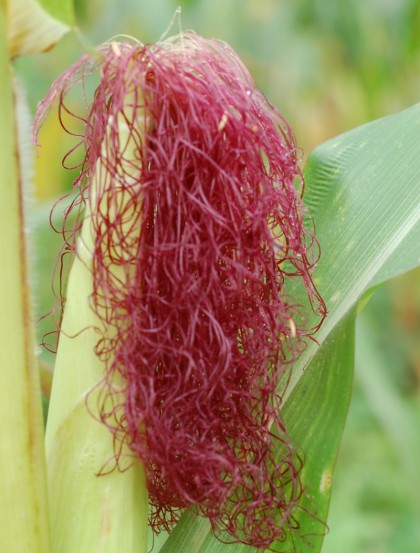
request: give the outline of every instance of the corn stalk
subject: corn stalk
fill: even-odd
[[[2,263],[0,274],[0,303],[2,310],[0,321],[0,417],[2,422],[0,434],[1,447],[0,454],[0,549],[12,553],[49,553],[48,517],[46,496],[43,428],[40,390],[36,364],[30,286],[28,277],[27,250],[25,235],[24,206],[21,167],[29,160],[22,159],[24,151],[19,148],[19,135],[15,115],[16,101],[9,59],[9,49],[7,27],[7,6],[4,1],[0,5],[0,74],[1,78],[0,97],[0,184],[1,193],[0,217],[3,227],[0,237],[0,248]]]

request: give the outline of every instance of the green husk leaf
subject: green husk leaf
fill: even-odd
[[[67,284],[65,309],[61,325],[46,432],[46,442],[53,551],[59,553],[119,553],[122,549],[128,553],[147,553],[148,492],[142,463],[134,459],[127,445],[111,432],[100,420],[101,407],[113,409],[121,399],[122,390],[117,377],[105,383],[106,363],[96,355],[96,346],[103,333],[109,336],[113,329],[104,328],[104,322],[92,305],[93,286],[92,263],[95,239],[92,210],[101,208],[95,203],[99,187],[107,188],[98,160],[97,173],[92,176],[89,188],[90,201],[86,207],[81,233],[77,240],[77,253],[74,257]],[[135,155],[135,144],[128,131],[123,115],[120,121],[109,120],[110,127],[118,124],[120,144],[126,160]],[[122,283],[125,276],[118,266],[110,266],[108,270],[120,273]],[[102,208],[112,209],[106,203],[109,198],[104,194]],[[112,398],[105,399],[110,386],[112,386]]]
[[[147,494],[143,466],[137,462],[122,472],[115,468],[115,459],[109,457],[113,449],[112,437],[108,429],[100,423],[87,411],[83,398],[71,411],[56,433],[48,458],[52,541],[53,551],[65,553],[115,553],[123,550],[129,552],[147,552]],[[109,467],[104,467],[98,463],[99,458],[109,462]],[[97,474],[102,470],[113,470],[108,474]],[[129,458],[126,464],[130,465]]]
[[[48,466],[48,477],[53,551],[58,553],[118,553],[124,543],[124,552],[147,553],[147,536],[148,502],[144,471],[140,463],[133,460],[127,447],[122,444],[119,457],[124,472],[115,467],[115,452],[112,434],[98,419],[100,384],[104,376],[104,365],[94,352],[98,337],[96,330],[100,324],[89,303],[92,290],[92,277],[89,267],[90,258],[89,221],[87,217],[79,244],[79,257],[74,259],[67,287],[67,298],[60,336],[53,382],[47,427],[46,442]]]

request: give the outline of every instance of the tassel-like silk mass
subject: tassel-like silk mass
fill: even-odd
[[[58,79],[39,108],[35,124],[37,130],[57,97],[63,127],[77,138],[70,157],[79,156],[79,173],[74,182],[73,201],[65,217],[82,206],[92,230],[91,272],[93,281],[91,304],[79,308],[94,309],[99,320],[96,353],[104,363],[103,393],[99,416],[120,443],[125,442],[145,466],[151,509],[149,522],[155,531],[171,530],[186,507],[209,519],[216,535],[265,549],[297,527],[295,516],[303,490],[300,477],[302,462],[281,417],[281,396],[294,360],[325,317],[325,306],[310,278],[319,252],[314,236],[303,227],[302,181],[293,134],[277,109],[262,94],[235,53],[225,43],[186,33],[156,45],[112,41],[99,47],[97,59],[86,55]],[[64,229],[65,249],[77,255],[82,220],[79,215],[72,229]],[[67,94],[77,85],[85,92],[85,106],[76,113]],[[86,98],[95,74],[100,77],[91,101]],[[318,314],[317,325],[307,328],[308,310]],[[83,131],[75,133],[70,122],[82,123]],[[299,289],[299,302],[293,295]]]

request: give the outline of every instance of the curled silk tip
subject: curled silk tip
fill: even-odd
[[[303,227],[302,180],[293,133],[279,112],[256,87],[246,68],[228,45],[187,32],[155,45],[112,41],[99,47],[100,58],[83,57],[56,81],[37,111],[34,137],[54,101],[58,100],[60,117],[69,133],[69,118],[83,125],[70,156],[82,151],[72,205],[75,210],[86,203],[95,238],[92,251],[93,307],[105,330],[100,333],[95,353],[105,362],[101,419],[120,442],[124,440],[145,465],[151,507],[149,522],[155,532],[170,531],[186,507],[209,519],[216,535],[224,541],[232,540],[267,549],[274,540],[282,541],[299,526],[295,517],[303,491],[300,475],[302,461],[286,430],[281,413],[282,393],[294,360],[325,317],[325,306],[310,277],[319,252],[315,237]],[[92,101],[86,101],[79,114],[67,106],[67,92],[93,78],[100,73]],[[76,252],[81,223],[80,216],[72,228],[63,230],[67,251]],[[308,311],[318,314],[317,323],[308,328]],[[119,122],[123,121],[128,138],[122,141]],[[114,393],[117,374],[124,394]],[[293,290],[299,290],[299,300],[295,299]]]

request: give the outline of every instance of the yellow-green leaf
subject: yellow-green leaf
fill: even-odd
[[[74,19],[73,0],[8,0],[6,8],[7,12],[9,48],[11,58],[47,51],[55,45],[61,37],[73,27],[75,23]]]

